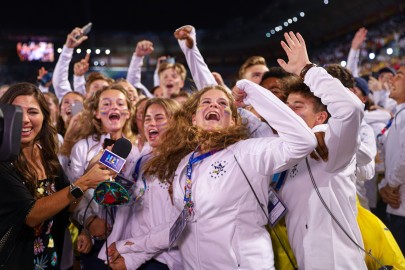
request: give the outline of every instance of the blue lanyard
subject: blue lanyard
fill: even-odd
[[[377,139],[379,139],[379,137],[383,135],[390,127],[392,124],[394,117],[391,117],[387,124],[386,125],[377,136]]]
[[[190,215],[194,212],[193,208],[194,204],[192,200],[191,193],[191,189],[192,183],[191,178],[192,180],[192,168],[193,164],[194,164],[201,161],[206,158],[214,154],[220,150],[213,150],[196,157],[193,156],[195,155],[196,151],[194,151],[190,157],[187,167],[186,175],[187,177],[184,189],[185,189],[184,199],[185,205],[185,207],[187,207],[189,215]]]
[[[386,125],[377,136],[377,141],[379,141],[380,137],[389,129],[392,124],[392,123],[396,117],[401,111],[405,110],[405,108],[400,109],[397,113],[396,111],[395,116],[390,118],[390,119]]]
[[[142,158],[151,154],[151,152],[149,153],[144,155],[140,157],[137,161],[133,175],[134,181],[135,183],[138,180],[140,171],[140,167],[142,159]],[[142,176],[142,180],[144,185],[144,189],[142,194],[143,196],[144,190],[145,192],[147,188],[146,181],[143,175]]]

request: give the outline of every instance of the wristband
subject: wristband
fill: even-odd
[[[300,74],[300,78],[304,81],[305,76],[309,69],[313,67],[316,67],[317,65],[313,63],[309,63],[308,65],[307,63],[301,71]]]

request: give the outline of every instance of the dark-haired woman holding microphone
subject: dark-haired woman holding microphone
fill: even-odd
[[[0,269],[60,269],[64,237],[68,224],[68,214],[69,206],[73,207],[80,199],[82,194],[89,188],[95,187],[100,182],[116,174],[98,165],[94,167],[76,181],[75,185],[70,185],[57,157],[58,146],[56,130],[51,123],[49,110],[46,100],[40,90],[32,83],[16,83],[1,97],[0,102],[20,106],[22,111],[21,149],[17,159],[13,162],[0,162],[1,191],[0,202]]]

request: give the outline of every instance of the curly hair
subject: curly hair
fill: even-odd
[[[176,169],[179,163],[186,155],[195,150],[198,146],[205,151],[212,149],[222,149],[239,141],[248,138],[248,133],[246,125],[242,123],[232,96],[223,86],[216,85],[206,87],[199,91],[193,94],[180,110],[176,111],[169,122],[168,128],[161,138],[161,144],[155,149],[153,157],[145,164],[144,171],[145,175],[153,175],[162,181],[168,181],[171,183]],[[236,125],[219,130],[211,131],[207,131],[193,125],[191,120],[195,114],[201,98],[203,94],[211,90],[218,90],[223,92],[229,100],[233,119]]]
[[[41,130],[34,139],[34,144],[39,144],[41,149],[40,153],[41,161],[45,170],[46,175],[51,178],[55,178],[59,175],[61,168],[57,155],[58,151],[58,145],[57,132],[51,120],[49,108],[46,100],[43,94],[36,85],[26,82],[19,83],[16,83],[10,86],[8,90],[0,99],[0,103],[12,104],[15,99],[20,96],[33,96],[38,103],[43,116],[43,121]],[[41,196],[36,192],[38,176],[36,171],[31,168],[26,157],[21,149],[17,159],[14,163],[14,167],[21,176],[32,195],[37,198]]]

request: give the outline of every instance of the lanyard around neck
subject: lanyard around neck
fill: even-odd
[[[144,155],[140,157],[137,161],[133,175],[134,181],[135,183],[138,180],[140,172],[141,162],[143,158],[143,157],[148,156],[152,153],[151,152],[149,153]],[[142,176],[142,180],[144,185],[144,189],[145,191],[147,187],[146,185],[146,181],[143,175]]]
[[[187,207],[190,216],[193,212],[194,203],[193,203],[191,195],[192,177],[192,168],[193,164],[194,164],[201,161],[206,158],[218,152],[220,150],[213,150],[203,154],[196,157],[194,157],[197,150],[192,153],[192,154],[189,159],[189,161],[187,165],[187,169],[186,174],[187,177],[184,189],[185,190],[184,199],[185,207]]]

